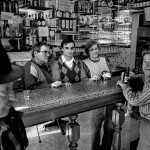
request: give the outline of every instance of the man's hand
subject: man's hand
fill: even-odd
[[[122,88],[128,85],[122,82],[124,81],[118,80],[120,81],[117,81],[116,85],[121,87]]]
[[[70,82],[66,82],[64,83],[63,84],[63,85],[68,86],[72,85],[71,84]]]
[[[99,77],[95,75],[93,77],[88,80],[92,80],[95,81],[100,80],[100,77]]]
[[[52,83],[51,86],[52,87],[58,87],[62,85],[62,82],[60,81],[56,81]]]

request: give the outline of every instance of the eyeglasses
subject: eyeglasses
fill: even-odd
[[[52,54],[50,53],[52,52],[48,51],[44,50],[46,51],[39,51],[45,54]]]

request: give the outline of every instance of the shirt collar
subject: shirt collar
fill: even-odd
[[[63,56],[65,55],[62,55],[62,59],[63,63],[66,62],[73,62],[74,61],[75,63],[75,60],[73,56],[72,59],[69,61],[67,61],[65,57]]]

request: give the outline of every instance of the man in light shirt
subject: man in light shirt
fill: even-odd
[[[71,39],[67,38],[62,41],[61,46],[63,54],[58,58],[55,60],[52,66],[52,76],[53,82],[56,81],[60,81],[64,83],[67,86],[71,85],[71,83],[76,83],[84,80],[88,80],[88,79],[83,68],[83,66],[82,61],[78,60],[73,56],[74,52],[75,42]]]

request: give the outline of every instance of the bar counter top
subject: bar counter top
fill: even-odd
[[[120,102],[124,100],[123,93],[122,95],[122,90],[116,86],[117,81],[120,80],[120,77],[113,77],[110,79],[105,81],[99,80],[101,81],[91,81],[76,83],[68,87],[64,86],[56,88],[50,88],[52,87],[40,89],[30,91],[30,99],[28,100],[24,100],[23,92],[17,93],[16,95],[17,99],[17,103],[14,104],[15,108],[20,111],[24,113],[23,118],[23,119],[25,126],[28,126],[44,122],[53,119],[65,117],[74,114],[80,113],[106,105]]]

